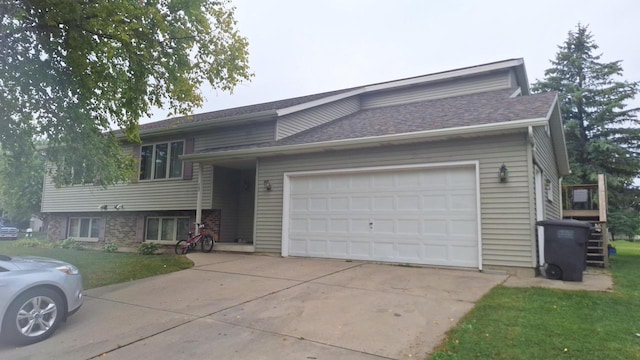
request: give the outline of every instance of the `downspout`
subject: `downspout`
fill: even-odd
[[[203,182],[202,178],[203,174],[203,163],[197,163],[198,165],[197,191],[196,208],[196,224],[201,224],[202,218],[202,198]],[[197,225],[194,234],[198,233]]]
[[[563,211],[564,203],[562,186],[563,176],[560,176],[558,181],[558,185],[560,202],[560,207],[559,205],[560,211],[560,219],[564,219]]]

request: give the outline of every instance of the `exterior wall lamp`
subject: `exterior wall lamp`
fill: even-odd
[[[271,191],[272,189],[272,185],[269,180],[264,180],[263,184],[266,191]]]
[[[499,170],[499,176],[500,182],[504,182],[503,183],[508,181],[508,169],[504,163],[503,163]]]
[[[103,211],[107,210],[108,206],[107,204],[102,204],[98,206],[99,211],[100,210],[104,210]]]

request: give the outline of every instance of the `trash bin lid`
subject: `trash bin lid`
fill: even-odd
[[[590,223],[573,219],[559,220],[552,219],[548,220],[542,220],[537,222],[537,225],[542,226],[552,226],[573,227],[590,228],[591,224]]]

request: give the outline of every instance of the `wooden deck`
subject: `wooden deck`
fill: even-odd
[[[592,225],[592,231],[587,246],[587,265],[598,267],[609,267],[608,250],[608,246],[609,242],[607,224],[607,204],[606,177],[602,174],[598,176],[598,184],[567,185],[562,187],[563,197],[563,219],[573,219],[590,222]]]

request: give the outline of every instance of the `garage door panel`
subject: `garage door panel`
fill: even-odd
[[[348,196],[345,196],[341,197],[334,197],[330,198],[329,203],[329,210],[332,211],[348,211],[349,209],[349,198]]]
[[[328,199],[324,198],[320,198],[312,197],[313,198],[309,198],[308,205],[308,210],[313,212],[314,211],[327,211],[328,209]]]
[[[395,205],[394,197],[392,196],[375,196],[373,199],[373,209],[371,210],[378,211],[384,211],[395,210]]]
[[[397,195],[397,210],[404,211],[412,211],[410,210],[417,211],[422,208],[420,198],[414,195]]]
[[[443,195],[425,195],[422,197],[423,203],[423,210],[440,211],[444,211],[448,209],[448,204],[447,197]]]
[[[448,230],[448,223],[447,219],[428,219],[423,221],[424,226],[423,229],[424,234],[429,235],[446,235]]]
[[[350,206],[351,204],[350,210],[363,210],[370,211],[371,209],[371,198],[367,196],[368,197],[362,196],[352,196]]]
[[[370,176],[366,174],[358,174],[354,175],[342,175],[347,177],[350,179],[350,183],[351,189],[358,189],[362,191],[367,191],[369,190],[371,185],[370,182]]]
[[[398,253],[397,252],[398,257],[404,260],[410,259],[415,260],[419,260],[424,257],[423,254],[423,246],[417,238],[414,243],[409,243],[405,242],[403,243],[399,243],[397,247]]]
[[[372,235],[381,234],[396,234],[396,228],[394,220],[390,219],[373,219],[373,224],[370,228]]]
[[[380,174],[375,174],[371,176],[372,188],[376,190],[392,189],[396,187],[394,183],[394,175],[387,173],[378,173]]]
[[[440,172],[423,172],[421,180],[422,180],[421,185],[428,186],[433,189],[434,188],[446,188],[448,183],[449,183],[448,178],[446,173]]]
[[[329,247],[328,251],[330,256],[333,257],[343,258],[349,251],[349,246],[348,241],[344,240],[342,241],[336,240],[338,241],[330,241],[328,247]]]
[[[312,233],[323,232],[321,233],[326,233],[328,229],[327,228],[328,219],[309,219],[308,226],[308,231]]]
[[[323,255],[327,253],[327,241],[325,240],[310,239],[307,243],[308,248],[307,249],[308,253],[312,256],[325,256]]]
[[[443,244],[437,244],[433,243],[433,244],[424,245],[424,250],[425,258],[432,263],[440,265],[447,260],[448,256],[448,247]]]
[[[291,201],[291,209],[295,212],[302,210],[308,210],[308,199],[306,198],[292,198]]]
[[[400,219],[397,223],[397,233],[404,235],[417,235],[421,234],[421,228],[422,228],[420,219]]]
[[[372,244],[373,250],[373,254],[376,259],[381,259],[390,260],[395,257],[395,247],[393,242],[389,241],[386,242],[382,241],[373,241]]]
[[[347,219],[341,218],[333,218],[329,219],[329,232],[333,234],[349,233],[349,222]]]
[[[321,174],[311,176],[291,177],[290,182],[289,228],[288,233],[290,255],[402,262],[427,264],[478,267],[478,242],[476,178],[474,166],[452,168],[428,168],[357,173]]]
[[[353,240],[349,242],[349,247],[350,253],[346,254],[354,257],[358,257],[358,259],[368,259],[371,255],[371,245],[370,241],[363,241]]]
[[[471,220],[449,220],[448,225],[449,231],[449,235],[454,236],[464,236],[470,239],[475,242],[477,235],[477,226],[475,221]]]
[[[290,228],[291,226],[290,232],[293,233],[304,233],[308,231],[308,225],[307,227],[308,222],[307,218],[292,218],[290,222]]]

